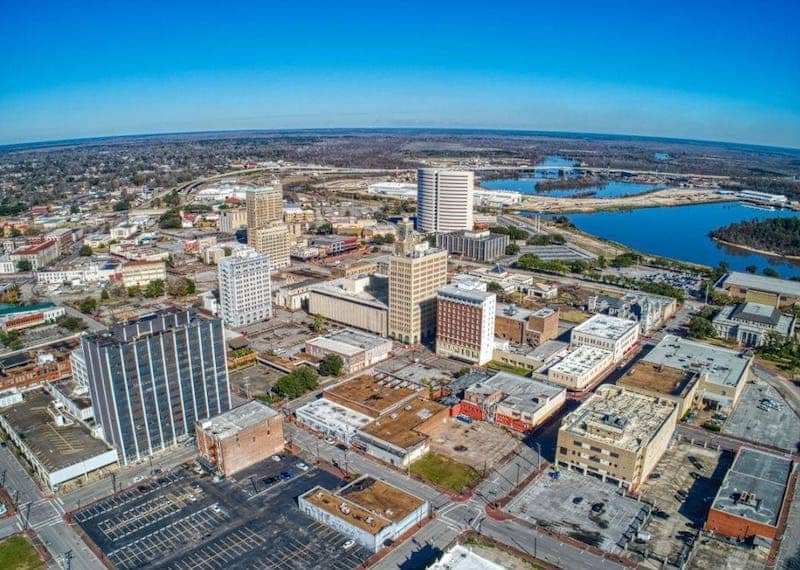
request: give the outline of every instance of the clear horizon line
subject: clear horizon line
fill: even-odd
[[[343,131],[453,131],[476,132],[496,132],[514,134],[535,134],[556,137],[560,135],[589,135],[597,137],[611,137],[686,143],[721,145],[730,145],[787,151],[800,151],[800,147],[780,146],[724,140],[699,139],[629,133],[613,133],[598,131],[567,131],[479,127],[383,126],[357,127],[300,127],[233,129],[208,129],[181,131],[160,131],[145,133],[105,134],[67,138],[42,139],[0,144],[0,152],[13,147],[31,147],[72,143],[77,144],[106,139],[145,138],[164,136],[239,133],[277,133]]]

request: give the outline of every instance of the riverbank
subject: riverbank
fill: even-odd
[[[674,188],[667,188],[616,198],[579,198],[536,196],[526,196],[520,204],[515,204],[513,208],[520,211],[527,211],[552,214],[587,213],[602,211],[614,211],[645,208],[674,207],[728,202],[735,201],[735,197],[728,195],[720,195],[715,190]]]
[[[787,255],[765,250],[755,248],[720,239],[710,236],[712,240],[719,244],[738,249],[771,257],[780,258],[790,260],[800,260],[800,255]]]

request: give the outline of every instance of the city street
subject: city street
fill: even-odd
[[[29,528],[34,529],[53,557],[55,563],[62,568],[74,568],[84,570],[100,569],[104,567],[71,527],[65,523],[63,516],[65,512],[64,505],[60,498],[50,498],[46,497],[6,446],[0,449],[0,469],[2,473],[3,486],[15,502],[18,512],[17,516],[4,520],[0,525],[0,537]]]

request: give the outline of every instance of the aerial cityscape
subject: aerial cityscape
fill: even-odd
[[[638,53],[636,28],[654,21],[616,8],[595,17],[589,3],[569,7],[397,6],[397,11],[425,10],[425,19],[398,13],[393,22],[370,7],[318,5],[304,21],[288,7],[245,2],[224,14],[204,3],[183,6],[11,8],[0,27],[6,61],[0,64],[0,219],[0,569],[430,569],[435,570],[800,569],[800,39],[795,28],[800,6],[778,2],[769,14],[742,5],[723,15],[709,6],[659,6],[661,25],[697,48],[653,46],[651,54]]]

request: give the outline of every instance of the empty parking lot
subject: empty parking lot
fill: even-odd
[[[604,549],[610,552],[617,552],[631,539],[646,516],[647,506],[620,494],[620,489],[609,483],[605,483],[593,477],[563,470],[556,481],[546,474],[534,481],[508,505],[506,510],[513,515],[556,532]]]
[[[280,463],[269,460],[250,469],[244,478],[213,483],[209,476],[199,476],[184,467],[101,501],[76,513],[75,519],[117,569],[145,568],[204,569],[253,568],[342,569],[355,568],[371,555],[359,546],[343,549],[348,538],[304,516],[297,507],[296,497],[318,484],[328,488],[337,488],[343,482],[329,473],[311,468],[306,472],[296,466],[300,458],[287,456]]]

